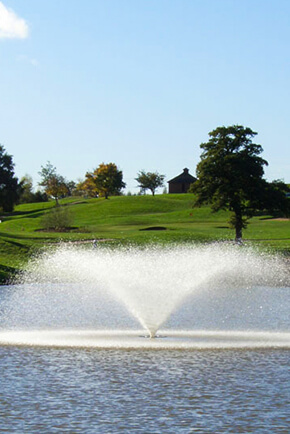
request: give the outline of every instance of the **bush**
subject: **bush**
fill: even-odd
[[[72,216],[68,208],[64,206],[58,206],[54,208],[49,212],[45,214],[42,220],[42,224],[45,229],[47,230],[64,231],[71,228],[72,220]]]

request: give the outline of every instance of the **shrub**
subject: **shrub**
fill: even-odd
[[[64,206],[57,206],[43,216],[42,223],[43,227],[47,230],[64,231],[70,228],[71,228],[72,220],[72,216],[68,208]]]

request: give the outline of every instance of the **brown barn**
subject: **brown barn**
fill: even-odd
[[[190,176],[189,171],[186,167],[183,171],[183,173],[172,179],[168,181],[169,187],[169,193],[187,193],[188,190],[191,184],[195,182],[197,179],[191,175]]]

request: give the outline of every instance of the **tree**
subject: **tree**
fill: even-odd
[[[214,212],[225,208],[232,212],[230,223],[235,230],[236,240],[242,239],[242,229],[246,227],[248,219],[258,210],[271,209],[276,208],[285,213],[289,213],[289,202],[282,190],[288,187],[280,181],[272,184],[263,179],[265,165],[269,164],[259,156],[263,150],[261,145],[252,143],[252,139],[257,133],[248,128],[238,125],[226,127],[219,127],[209,133],[209,141],[200,145],[203,150],[201,160],[197,166],[197,171],[198,180],[192,185],[191,189],[197,196],[195,206],[199,206],[206,203],[210,204]]]
[[[34,202],[33,183],[32,177],[29,175],[27,174],[23,176],[20,181],[22,187],[22,191],[21,193],[19,202],[22,203],[29,203]]]
[[[46,193],[39,191],[39,190],[35,192],[33,190],[33,181],[31,176],[27,174],[22,177],[20,181],[21,187],[21,192],[20,196],[19,203],[29,203],[42,202],[46,202],[48,199]]]
[[[68,196],[74,196],[76,192],[76,184],[75,182],[71,180],[72,181],[66,181],[67,192]]]
[[[135,178],[138,183],[138,185],[141,189],[141,190],[145,191],[148,189],[151,191],[153,196],[155,195],[155,192],[158,187],[163,187],[164,183],[165,175],[162,175],[157,172],[149,172],[141,171],[137,174],[137,178]]]
[[[264,191],[264,197],[261,197],[261,203],[263,204],[263,208],[269,212],[275,215],[281,215],[281,212],[285,216],[289,216],[290,212],[290,196],[289,198],[290,187],[280,180],[275,180],[270,183],[265,182]]]
[[[6,153],[5,148],[0,144],[0,206],[4,212],[9,212],[13,211],[14,206],[19,199],[21,192],[21,183],[18,182],[18,178],[14,174],[14,165],[12,156]]]
[[[86,192],[92,197],[96,197],[100,196],[104,197],[108,200],[109,195],[120,195],[122,190],[126,185],[123,181],[123,175],[122,171],[118,169],[114,163],[110,163],[106,164],[102,163],[92,172],[87,172],[85,181],[78,188]]]
[[[88,196],[93,198],[98,197],[98,193],[99,193],[96,185],[94,181],[94,177],[92,173],[88,172],[87,172],[85,176],[85,180],[80,180],[77,185],[76,187],[76,191],[78,195],[84,196]]]
[[[56,168],[48,161],[45,167],[41,166],[41,170],[39,173],[42,179],[39,185],[44,187],[45,193],[49,196],[54,197],[57,206],[59,198],[68,194],[68,190],[65,178],[57,173]]]

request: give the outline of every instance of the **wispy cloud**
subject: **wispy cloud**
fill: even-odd
[[[29,56],[23,55],[19,55],[18,57],[18,61],[25,62],[30,64],[35,67],[38,67],[39,65],[39,61],[37,59],[28,57]]]
[[[23,39],[28,36],[28,26],[25,20],[17,16],[13,10],[8,8],[0,1],[0,39],[8,38],[18,38]]]

